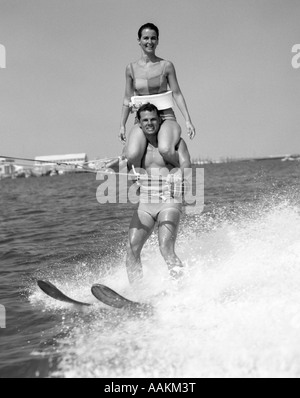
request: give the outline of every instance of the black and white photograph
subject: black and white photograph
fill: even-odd
[[[300,0],[0,0],[0,379],[72,378],[100,380],[98,391],[102,393],[199,393],[202,379],[298,379],[300,375]]]

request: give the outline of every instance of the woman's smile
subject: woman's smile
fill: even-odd
[[[146,51],[152,52],[155,51],[158,45],[158,39],[157,35],[155,31],[150,29],[145,29],[143,32],[143,34],[140,40],[140,44],[142,48]]]

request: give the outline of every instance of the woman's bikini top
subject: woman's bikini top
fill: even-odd
[[[134,84],[135,94],[139,96],[152,95],[160,94],[168,92],[168,82],[166,73],[167,61],[162,60],[153,65],[150,71],[142,67],[137,62],[130,64],[131,68],[132,76]]]

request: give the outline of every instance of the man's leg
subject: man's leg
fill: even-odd
[[[180,210],[175,208],[171,208],[161,212],[158,219],[159,231],[159,241],[160,249],[161,253],[165,260],[168,266],[171,276],[175,279],[182,276],[182,271],[183,265],[181,261],[177,256],[175,252],[175,245],[177,237],[180,222],[181,214]]]
[[[143,277],[143,273],[141,261],[141,252],[144,245],[151,235],[153,231],[155,225],[155,221],[151,215],[142,211],[137,210],[134,215],[131,224],[129,232],[129,239],[127,251],[127,255],[126,264],[128,276],[130,283],[132,284],[137,281],[140,281]]]

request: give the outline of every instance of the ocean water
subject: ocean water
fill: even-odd
[[[6,329],[0,329],[0,377],[201,377],[300,377],[300,162],[268,161],[205,165],[205,209],[201,215],[187,215],[183,217],[176,250],[186,266],[185,276],[180,284],[169,281],[166,266],[159,253],[156,233],[151,237],[142,254],[145,276],[143,284],[135,291],[128,285],[125,267],[127,232],[133,209],[131,205],[100,205],[95,198],[99,184],[94,175],[86,174],[48,178],[0,181],[0,304],[6,308]],[[94,283],[104,283],[131,299],[153,303],[154,313],[138,315],[106,307],[92,296],[90,289]],[[83,309],[53,300],[40,291],[36,284],[37,279],[49,280],[72,298],[92,303],[91,307]]]

